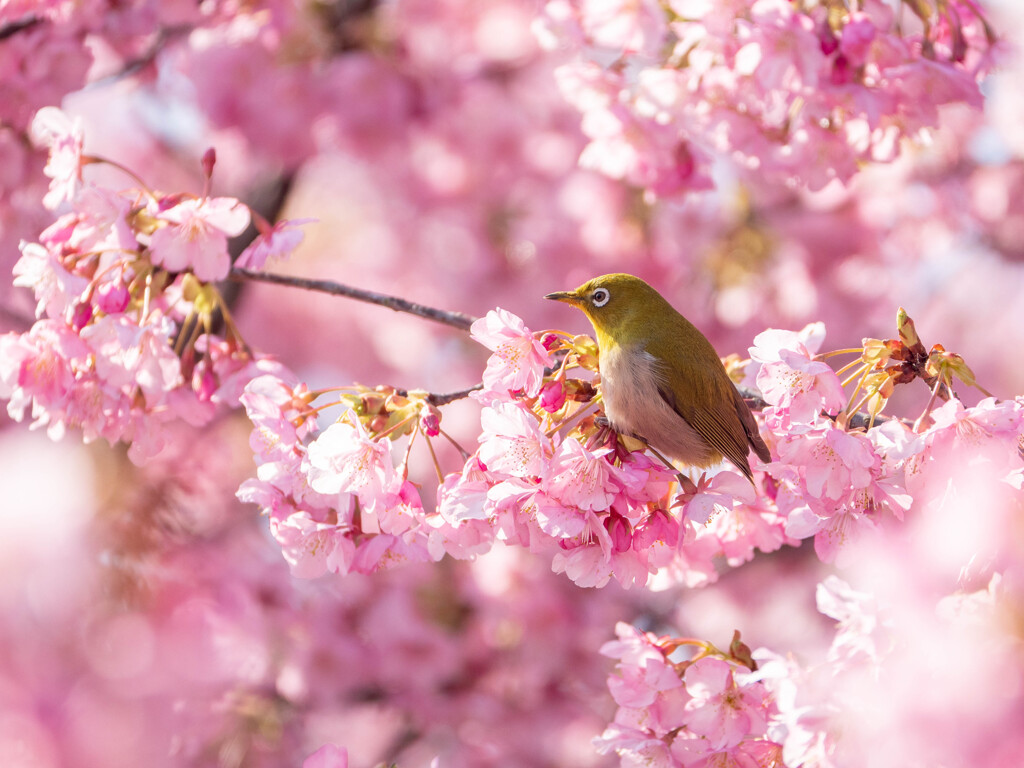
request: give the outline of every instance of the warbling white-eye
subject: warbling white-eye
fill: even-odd
[[[751,448],[762,461],[770,461],[769,450],[760,435],[756,421],[728,375],[713,346],[704,335],[669,304],[653,287],[633,275],[618,273],[595,277],[573,291],[550,293],[544,298],[566,302],[584,311],[594,328],[599,349],[599,369],[606,418],[617,433],[642,439],[658,451],[694,467],[706,468],[726,458],[753,481],[747,455]]]

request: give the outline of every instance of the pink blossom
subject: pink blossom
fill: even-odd
[[[606,554],[601,546],[582,545],[554,553],[552,560],[552,572],[563,573],[577,586],[598,588],[603,587],[609,582],[613,574],[613,568],[610,556]],[[597,532],[598,525],[588,525],[586,530]]]
[[[191,270],[200,281],[209,282],[224,279],[228,274],[231,262],[227,247],[228,237],[239,235],[249,225],[250,217],[249,209],[233,198],[190,198],[156,214],[156,218],[167,223],[152,234],[149,245],[152,262],[172,272]]]
[[[690,496],[683,496],[680,500],[685,499],[683,514],[685,518],[701,525],[706,525],[719,515],[729,514],[738,502],[753,503],[756,497],[753,487],[741,476],[734,472],[721,472],[708,479],[702,479],[697,488],[697,492]]]
[[[586,522],[586,515],[581,509],[564,503],[546,492],[540,487],[518,478],[500,483],[492,487],[488,493],[488,500],[496,510],[514,518],[514,522],[527,521],[534,524],[542,533],[555,538],[575,538],[583,532]],[[529,544],[537,537],[536,532],[532,536],[527,535],[522,543]]]
[[[870,47],[878,30],[874,23],[867,14],[860,12],[853,12],[843,27],[839,43],[843,55],[853,67],[861,66],[868,60]]]
[[[477,454],[488,471],[519,477],[539,477],[547,474],[549,463],[554,452],[553,441],[544,434],[535,416],[522,406],[512,403],[499,403],[483,409],[481,416],[481,444]]]
[[[449,525],[456,527],[468,520],[485,520],[490,516],[486,506],[488,492],[492,482],[476,457],[470,457],[461,472],[449,474],[438,488],[438,497],[437,508],[440,515]]]
[[[665,653],[658,644],[659,639],[650,633],[645,633],[624,622],[617,622],[616,627],[617,640],[607,642],[599,648],[601,654],[619,661],[620,672],[628,672],[628,677],[613,676],[609,678],[609,686],[618,705],[633,708],[643,708],[653,703],[661,692],[682,687],[683,683],[677,670],[667,659]]]
[[[580,14],[585,34],[594,45],[628,54],[653,54],[657,52],[665,34],[665,16],[655,0],[580,0]]]
[[[509,392],[523,391],[530,398],[539,393],[545,367],[550,364],[550,355],[539,340],[527,329],[520,318],[501,308],[496,308],[474,322],[470,329],[472,338],[492,351],[483,375],[485,392],[500,398],[507,398]]]
[[[69,272],[52,253],[37,243],[21,243],[21,256],[15,265],[13,271],[15,278],[12,285],[33,289],[37,300],[36,316],[69,319],[74,303],[82,297],[88,284],[88,280],[81,276]]]
[[[356,495],[364,506],[371,507],[380,501],[384,494],[391,491],[396,477],[390,451],[390,441],[386,439],[375,440],[370,437],[354,413],[347,412],[341,418],[318,435],[308,446],[307,470],[310,486],[319,493],[327,495],[348,493]]]
[[[837,621],[837,631],[829,651],[829,660],[850,663],[865,658],[875,663],[880,662],[890,651],[892,623],[880,608],[874,595],[857,591],[837,576],[831,575],[816,586],[816,603],[819,611]]]
[[[125,316],[111,315],[101,318],[83,330],[81,336],[95,355],[95,369],[98,376],[111,386],[126,392],[133,387],[138,387],[145,396],[150,407],[163,401],[170,391],[183,383],[180,361],[168,344],[174,327],[168,318],[153,316],[148,325],[140,326]]]
[[[594,739],[595,747],[600,754],[607,754],[613,751],[622,758],[621,766],[643,766],[651,768],[678,768],[681,764],[670,755],[669,747],[663,740],[650,735],[645,731],[616,723],[611,723],[600,736]]]
[[[595,511],[608,510],[619,489],[613,479],[616,474],[615,468],[608,459],[612,451],[606,448],[593,452],[589,451],[575,438],[569,437],[562,442],[552,461],[546,488],[552,496],[567,505]]]
[[[31,131],[35,143],[49,146],[49,157],[44,171],[51,179],[49,190],[42,201],[49,210],[56,210],[62,203],[73,201],[82,186],[82,170],[83,130],[81,117],[73,119],[56,107],[45,107],[37,112],[32,122]]]
[[[270,516],[270,532],[281,546],[281,550],[291,569],[291,573],[298,578],[316,578],[329,572],[347,573],[355,550],[345,528],[335,524],[315,520],[310,512],[305,510],[293,510],[283,507],[280,512],[273,511]]]
[[[752,360],[762,364],[757,374],[757,384],[766,401],[785,412],[788,421],[799,423],[812,423],[822,409],[834,415],[845,405],[846,399],[839,378],[829,365],[812,359],[824,337],[824,325],[817,323],[809,325],[799,332],[771,330],[758,334],[749,350]]]
[[[302,768],[348,768],[348,756],[346,750],[334,744],[328,743],[317,750],[303,761]]]
[[[767,692],[759,681],[746,684],[734,672],[730,664],[718,658],[707,657],[698,660],[688,667],[684,675],[686,690],[692,698],[687,704],[686,726],[691,732],[707,738],[709,750],[716,751],[733,747],[746,738],[763,736],[767,727]]]
[[[303,240],[304,234],[298,227],[317,220],[309,218],[282,220],[277,222],[267,231],[260,234],[242,253],[235,262],[236,266],[253,270],[261,270],[269,259],[277,261],[286,259],[290,256]]]
[[[8,399],[7,410],[12,419],[21,421],[30,405],[33,427],[47,427],[48,432],[56,439],[64,434],[64,414],[77,385],[76,369],[81,368],[88,350],[79,337],[60,321],[44,320],[36,323],[28,333],[21,335],[11,333],[0,336],[0,397]]]

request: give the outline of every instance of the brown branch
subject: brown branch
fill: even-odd
[[[29,15],[20,19],[8,23],[0,27],[0,41],[4,40],[24,30],[35,26],[43,22],[43,18],[37,16]]]
[[[468,397],[472,393],[483,388],[483,383],[479,383],[471,387],[461,390],[444,394],[428,393],[425,398],[428,403],[437,407],[443,406],[455,401]],[[409,397],[409,391],[402,389],[396,389],[395,393],[403,397]]]
[[[410,314],[462,330],[467,332],[476,318],[462,313],[445,311],[412,302],[402,298],[356,288],[332,281],[305,278],[261,272],[235,267],[230,274],[232,280],[253,280],[311,290],[353,299],[386,307],[395,311]]]

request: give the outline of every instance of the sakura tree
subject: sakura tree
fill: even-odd
[[[191,2],[49,0],[0,6],[0,258],[14,276],[4,291],[0,386],[7,416],[0,434],[6,497],[0,541],[0,756],[21,766],[787,766],[1017,765],[1021,751],[1024,464],[1022,265],[1021,9],[1006,0],[459,0]],[[753,483],[727,464],[702,471],[670,464],[602,420],[599,350],[580,319],[541,296],[617,270],[642,275],[710,337],[756,415],[772,461],[753,461]]]

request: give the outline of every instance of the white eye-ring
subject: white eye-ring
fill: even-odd
[[[606,305],[610,298],[610,294],[608,290],[604,288],[599,288],[594,290],[591,296],[593,305],[596,307],[602,307]]]

